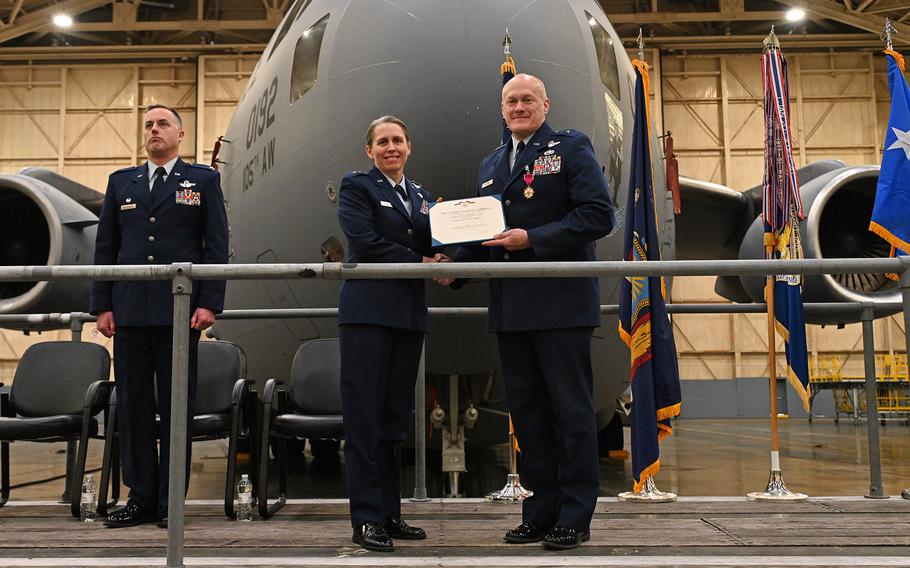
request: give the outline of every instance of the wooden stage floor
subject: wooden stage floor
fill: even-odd
[[[591,542],[569,552],[550,552],[537,545],[511,545],[501,542],[503,532],[521,522],[519,505],[486,503],[478,499],[436,499],[422,503],[404,502],[403,517],[428,531],[427,541],[397,541],[395,553],[368,553],[351,544],[346,500],[293,500],[271,520],[239,524],[224,517],[220,505],[213,501],[190,501],[187,512],[185,564],[196,566],[640,566],[910,566],[910,501],[895,497],[885,500],[870,500],[859,497],[814,498],[805,503],[751,503],[740,497],[684,497],[674,504],[622,504],[614,498],[600,498],[593,522]],[[165,566],[167,531],[148,525],[126,529],[105,529],[100,522],[85,525],[70,517],[67,508],[56,503],[18,501],[0,509],[0,566]]]

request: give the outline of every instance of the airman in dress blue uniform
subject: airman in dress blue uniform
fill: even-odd
[[[338,319],[341,357],[341,387],[345,442],[345,462],[354,542],[370,550],[393,551],[393,539],[426,539],[424,530],[410,526],[401,519],[398,447],[407,434],[414,403],[414,388],[428,319],[424,280],[345,280],[341,288]],[[404,176],[404,166],[412,148],[405,124],[393,116],[384,116],[372,122],[366,134],[366,152],[376,165],[368,172],[352,172],[343,178],[340,191],[339,221],[348,240],[349,252],[346,262],[440,262],[443,255],[433,255],[429,227],[429,192]]]
[[[94,263],[98,265],[194,263],[226,263],[228,259],[228,228],[219,174],[210,167],[182,162],[177,155],[183,135],[179,114],[167,107],[152,104],[145,117],[145,143],[150,161],[143,165],[121,169],[110,175],[98,226]],[[154,521],[164,528],[167,518],[173,318],[173,298],[170,281],[99,281],[94,284],[90,301],[92,313],[98,316],[97,329],[107,337],[114,336],[114,360],[123,478],[130,491],[126,507],[110,515],[104,523],[110,527],[131,526]],[[196,281],[193,286],[191,301],[188,425],[192,424],[196,378],[196,350],[201,330],[210,326],[224,305],[225,281]],[[155,395],[156,382],[161,428],[157,433]],[[189,474],[191,444],[187,442],[187,478]],[[160,435],[160,458],[155,444]]]
[[[496,333],[511,415],[522,452],[521,476],[534,495],[523,502],[523,523],[505,534],[506,542],[521,543],[542,541],[548,548],[572,548],[589,538],[589,527],[598,494],[598,462],[591,359],[592,330],[601,324],[597,278],[526,278],[489,280],[489,329]],[[544,120],[550,104],[542,81],[530,75],[517,75],[503,87],[502,112],[513,138],[482,161],[478,179],[478,195],[501,194],[508,229],[480,246],[462,247],[454,256],[455,261],[538,262],[595,260],[595,241],[609,233],[614,223],[613,209],[604,175],[587,136],[574,130],[554,131]]]

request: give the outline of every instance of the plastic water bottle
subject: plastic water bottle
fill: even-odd
[[[97,516],[96,507],[96,502],[97,486],[92,474],[88,474],[81,488],[80,511],[80,518],[82,522],[89,523],[94,522]]]
[[[247,474],[242,474],[241,479],[238,483],[238,496],[236,510],[236,521],[247,522],[252,521],[252,484]]]

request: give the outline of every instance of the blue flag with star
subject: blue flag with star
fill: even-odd
[[[877,185],[875,202],[869,229],[887,241],[892,247],[892,255],[904,255],[910,253],[910,88],[903,74],[904,66],[903,57],[895,51],[887,50],[889,88],[891,93],[891,105],[890,116],[885,138],[883,156]]]

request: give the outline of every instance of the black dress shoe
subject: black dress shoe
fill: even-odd
[[[590,535],[589,531],[578,530],[558,525],[548,532],[543,539],[543,544],[546,548],[564,550],[574,548],[590,539]]]
[[[505,542],[522,544],[538,542],[542,540],[549,529],[541,527],[534,523],[529,521],[525,521],[516,528],[506,531],[504,538]]]
[[[168,528],[168,510],[166,506],[159,509],[156,515],[156,526],[164,529]]]
[[[136,500],[130,499],[124,508],[117,511],[109,515],[104,522],[105,526],[111,528],[121,528],[135,526],[156,521],[156,513],[155,509],[143,506]]]
[[[401,517],[387,517],[384,525],[384,529],[389,536],[394,539],[413,540],[421,540],[427,537],[426,532],[421,528],[409,526]]]
[[[353,532],[352,541],[365,549],[374,551],[385,552],[390,552],[394,550],[393,542],[381,523],[366,522],[355,528]]]

